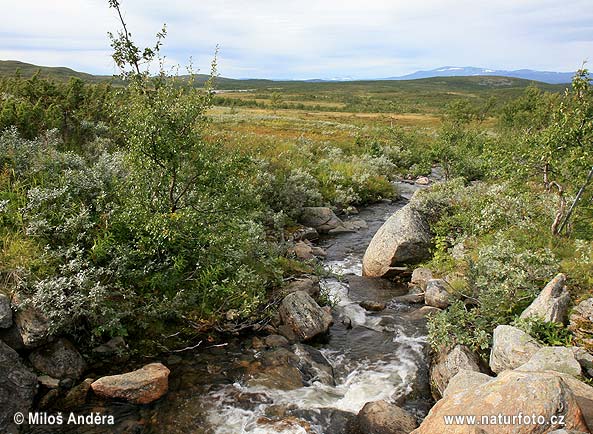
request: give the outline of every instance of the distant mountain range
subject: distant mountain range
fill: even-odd
[[[402,76],[385,78],[388,80],[411,80],[425,78],[460,76],[499,76],[517,78],[553,84],[571,83],[575,72],[561,72],[539,71],[524,69],[510,71],[504,70],[497,70],[473,67],[464,67],[446,66],[441,68],[425,71],[418,71],[414,73]]]
[[[461,77],[492,76],[516,78],[532,81],[536,81],[551,84],[571,83],[574,72],[561,72],[539,71],[524,69],[511,71],[469,67],[446,66],[426,71],[419,71],[407,75],[373,79],[375,80],[358,80],[348,77],[325,79],[293,80],[297,81],[313,83],[317,82],[321,83],[340,82],[388,80],[411,80],[441,77]],[[23,76],[31,76],[37,71],[41,71],[42,75],[50,76],[60,79],[67,79],[71,77],[77,77],[89,82],[98,82],[115,79],[111,76],[92,75],[63,67],[49,67],[39,66],[17,61],[0,61],[0,75],[12,75],[18,69]],[[218,84],[229,84],[246,80],[241,80],[219,77]],[[249,83],[258,84],[272,83],[280,80],[254,79],[249,79]],[[208,77],[200,74],[197,78],[199,83],[205,81]]]

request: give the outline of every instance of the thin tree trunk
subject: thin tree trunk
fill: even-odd
[[[577,204],[585,190],[588,185],[593,177],[593,165],[589,172],[586,180],[584,184],[582,185],[565,218],[558,230],[558,235],[562,232],[565,227],[570,219],[575,209]]]

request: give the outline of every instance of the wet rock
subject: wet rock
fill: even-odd
[[[60,380],[55,378],[53,378],[47,375],[43,375],[38,377],[38,380],[41,385],[49,389],[55,389],[59,388],[60,384]]]
[[[530,359],[530,360],[517,368],[517,370],[526,371],[553,371],[565,373],[576,377],[581,375],[581,366],[576,359],[572,350],[566,347],[543,347],[536,352]]]
[[[302,375],[303,383],[308,386],[316,382],[319,382],[327,385],[334,386],[335,384],[333,368],[320,351],[310,346],[301,344],[295,344],[292,348],[298,359],[297,367]]]
[[[119,375],[103,377],[92,383],[91,387],[94,393],[104,398],[121,399],[138,404],[147,404],[156,400],[163,396],[168,391],[168,383],[169,369],[160,363],[151,363],[138,370]]]
[[[315,382],[319,382],[330,385],[334,385],[333,370],[330,364],[318,350],[306,345],[299,344],[289,348],[281,347],[271,350],[258,353],[255,361],[249,364],[246,368],[247,385],[252,386],[263,386],[269,388],[284,390],[291,390],[311,385]]]
[[[356,416],[352,413],[332,408],[320,408],[318,409],[298,409],[290,410],[291,414],[302,419],[309,421],[312,425],[323,426],[325,430],[324,432],[329,434],[338,433],[342,434],[347,432],[347,426]]]
[[[85,369],[86,365],[81,355],[71,342],[64,338],[61,338],[56,341],[46,345],[32,352],[29,357],[31,364],[39,371],[52,377],[60,379],[66,378],[77,379],[81,376]]]
[[[386,307],[385,303],[380,302],[371,300],[365,300],[358,303],[363,308],[368,311],[372,311],[377,312],[384,310]]]
[[[50,338],[49,333],[49,324],[47,318],[33,306],[19,306],[19,307],[14,317],[14,321],[21,338],[24,346],[29,349],[36,348],[48,342]],[[15,299],[19,302],[18,297]]]
[[[417,321],[425,319],[428,315],[436,314],[442,310],[431,306],[424,306],[419,309],[417,309],[405,315],[405,319],[412,321]]]
[[[271,366],[263,366],[257,362],[255,362],[249,367],[248,372],[249,376],[246,382],[249,387],[262,386],[270,389],[285,390],[292,390],[300,388],[304,386],[301,376],[300,371],[294,366],[280,364]]]
[[[289,344],[288,340],[284,337],[280,335],[277,335],[273,334],[275,335],[270,335],[265,337],[263,341],[265,346],[269,348],[288,346]]]
[[[412,304],[425,303],[425,292],[419,287],[412,287],[406,295],[399,296],[394,298],[394,301],[402,303],[408,303]]]
[[[432,236],[427,221],[423,215],[408,204],[391,216],[377,232],[371,241],[365,253],[363,260],[363,275],[371,277],[384,277],[401,272],[398,267],[419,262],[429,257]]]
[[[589,352],[593,353],[593,298],[589,298],[578,304],[573,310],[570,316],[569,330],[575,335],[577,342],[585,348]]]
[[[9,298],[4,294],[0,292],[0,329],[5,329],[11,327],[13,323],[13,315]]]
[[[449,381],[447,386],[442,395],[447,396],[472,389],[481,385],[493,379],[493,378],[483,373],[470,370],[460,369]]]
[[[257,424],[259,425],[268,432],[299,432],[312,433],[310,424],[303,420],[295,417],[289,416],[278,420],[271,419],[266,417],[262,417],[257,420]]]
[[[424,291],[426,288],[426,284],[429,280],[433,279],[432,270],[425,268],[417,268],[413,270],[410,282],[411,285],[420,287]]]
[[[458,434],[474,433],[476,426],[464,425],[445,425],[445,416],[456,415],[473,415],[480,421],[482,416],[489,417],[493,415],[533,415],[542,416],[548,422],[552,416],[563,416],[565,425],[546,425],[513,423],[497,425],[495,430],[485,431],[500,434],[540,434],[560,428],[588,431],[583,414],[574,394],[568,384],[561,378],[553,373],[543,372],[530,372],[508,371],[501,374],[496,378],[479,386],[447,396],[437,402],[418,429],[412,432],[416,434],[433,434],[437,433]]]
[[[489,364],[493,372],[498,373],[508,369],[514,369],[529,361],[531,358],[542,346],[529,335],[521,330],[515,327],[507,325],[500,325],[494,330],[493,337],[493,342],[491,351]]]
[[[286,296],[282,302],[279,311],[283,324],[288,326],[301,341],[306,341],[311,339],[320,334],[323,334],[327,332],[332,322],[332,316],[328,311],[320,307],[310,295],[303,291],[296,291]]]
[[[427,281],[425,295],[424,294],[425,303],[430,306],[436,307],[442,309],[444,309],[449,306],[450,302],[450,296],[447,290],[447,284],[444,280],[440,279],[432,279]]]
[[[547,322],[566,323],[567,319],[568,310],[571,300],[570,295],[565,285],[566,277],[564,274],[559,274],[547,284],[535,300],[522,312],[520,319],[536,317],[540,318]]]
[[[2,342],[0,342],[0,431],[10,434],[17,433],[18,431],[16,426],[13,422],[13,417],[16,412],[27,414],[33,403],[34,397],[37,391],[38,383],[37,377],[24,366],[18,354],[11,348]]]
[[[478,356],[466,347],[461,345],[456,345],[452,350],[447,353],[442,352],[437,355],[430,367],[430,382],[433,396],[438,399],[442,396],[450,380],[461,370],[481,372]]]
[[[127,351],[128,347],[123,337],[119,336],[113,338],[104,344],[96,347],[92,350],[93,354],[103,357],[107,357],[117,355],[121,355]]]
[[[319,297],[320,293],[320,288],[319,279],[316,277],[308,277],[306,278],[299,278],[291,282],[285,287],[283,289],[283,293],[287,294],[298,291],[303,291],[310,295],[311,297],[315,298]]]
[[[367,229],[368,225],[365,220],[359,219],[354,219],[343,222],[335,228],[330,230],[329,233],[332,234],[347,233],[356,232],[362,229]]]
[[[81,406],[85,404],[87,399],[88,393],[91,389],[91,385],[95,380],[88,378],[81,383],[71,389],[63,400],[62,403],[63,408],[68,409],[76,408]]]
[[[311,227],[320,233],[327,233],[331,230],[340,226],[342,222],[334,213],[330,208],[324,207],[305,207],[300,217],[300,221],[303,225]]]
[[[349,427],[348,434],[408,434],[417,427],[416,419],[406,411],[396,406],[385,401],[370,402],[365,404]]]

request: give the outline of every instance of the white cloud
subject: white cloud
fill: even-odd
[[[268,77],[285,78],[351,76],[363,78],[399,75],[419,69],[451,65],[513,69],[522,67],[557,70],[573,70],[593,54],[593,11],[588,0],[488,0],[431,0],[419,2],[400,0],[300,0],[222,0],[215,2],[197,2],[193,0],[122,0],[126,18],[135,38],[146,44],[150,43],[164,21],[168,24],[169,33],[164,51],[171,58],[184,63],[191,55],[202,70],[207,70],[217,44],[221,47],[219,67],[221,75],[239,77]],[[119,26],[113,10],[108,9],[106,0],[23,0],[2,6],[7,0],[0,0],[3,12],[3,27],[0,33],[0,56],[47,65],[63,65],[98,73],[113,73],[113,65],[108,56],[110,50],[106,32]]]

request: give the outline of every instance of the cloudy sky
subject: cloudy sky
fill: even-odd
[[[574,71],[584,59],[593,61],[593,8],[590,0],[317,0],[121,0],[129,28],[138,42],[149,45],[164,22],[168,26],[168,34],[163,51],[171,63],[186,65],[190,56],[201,71],[207,71],[216,46],[220,45],[219,72],[222,76],[238,78],[306,79],[311,78],[375,78],[401,75],[423,69],[431,69],[447,65],[485,67],[495,69],[531,69],[561,71]],[[106,0],[0,0],[2,23],[0,30],[0,60],[9,59],[50,66],[65,66],[90,73],[109,74],[116,73],[106,33],[118,29],[118,23]]]

